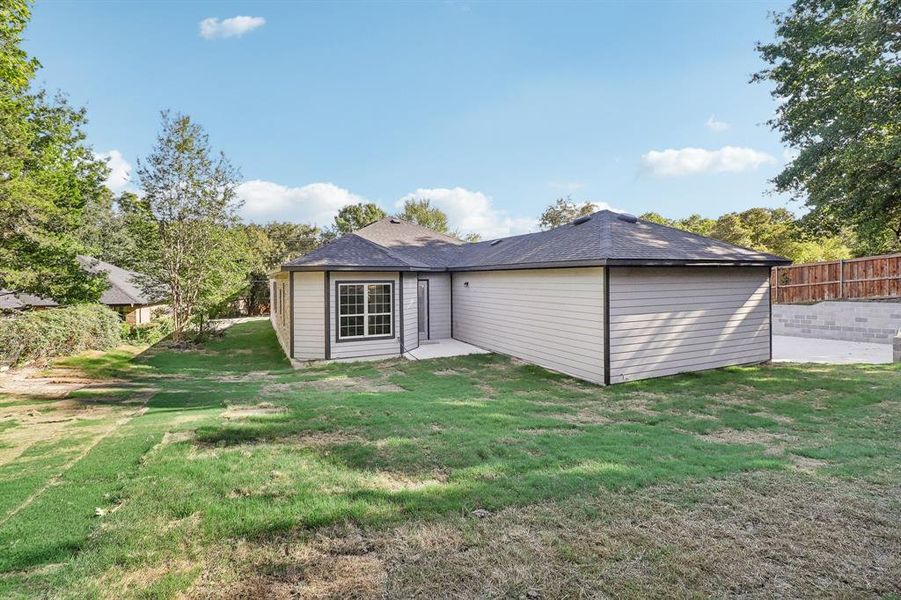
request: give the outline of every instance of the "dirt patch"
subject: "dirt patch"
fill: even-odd
[[[696,437],[705,441],[730,444],[761,445],[766,446],[766,454],[783,454],[786,444],[797,442],[798,438],[792,435],[753,429],[747,430],[724,429]]]
[[[235,405],[229,406],[221,415],[226,419],[231,420],[262,416],[281,414],[287,411],[284,407],[275,406],[269,403],[260,403],[254,406],[242,405]]]
[[[828,461],[817,459],[792,454],[788,456],[796,469],[803,472],[812,473],[816,472],[819,469],[829,465]]]
[[[379,379],[348,377],[333,377],[319,380],[299,382],[269,384],[262,387],[261,391],[262,395],[281,395],[313,390],[323,392],[377,393],[394,392],[405,392],[404,388],[396,385],[385,379]]]
[[[453,376],[464,375],[464,373],[460,371],[453,369],[442,369],[444,370],[434,371],[434,375],[443,377],[448,376]]]
[[[277,377],[268,371],[254,371],[243,374],[226,374],[217,376],[212,378],[215,381],[226,383],[237,383],[257,382],[272,381]]]
[[[608,417],[600,414],[592,407],[584,407],[574,413],[560,413],[549,416],[564,422],[580,425],[602,425],[611,423],[613,421]]]
[[[313,535],[306,534],[300,544],[296,538],[286,537],[261,546],[244,542],[240,542],[212,557],[211,564],[202,574],[194,588],[186,596],[190,598],[219,599],[242,599],[271,598],[276,600],[337,598],[358,599],[383,598],[387,579],[386,566],[372,550],[371,542],[354,529],[348,527],[340,529],[329,529]]]
[[[790,473],[774,477],[771,472],[678,486],[664,486],[629,494],[605,492],[593,497],[505,510],[479,520],[463,515],[406,524],[386,530],[366,531],[349,526],[294,533],[253,545],[243,542],[213,554],[189,597],[202,598],[514,598],[545,598],[746,596],[753,597],[894,596],[901,591],[901,506],[895,500],[901,489],[868,488],[849,482],[823,482]]]
[[[316,448],[322,448],[354,443],[366,443],[365,439],[357,435],[338,431],[330,432],[324,432],[310,431],[286,438],[286,443],[305,447]]]

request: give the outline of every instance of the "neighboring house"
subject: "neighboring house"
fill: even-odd
[[[272,279],[272,323],[289,358],[304,361],[396,356],[429,342],[452,338],[586,380],[606,384],[732,365],[764,362],[771,358],[769,272],[772,265],[788,264],[788,260],[609,211],[601,211],[552,230],[471,244],[394,218],[382,219],[286,264]]]
[[[110,286],[101,295],[100,302],[119,313],[128,324],[144,324],[150,322],[154,310],[164,308],[159,300],[149,297],[139,286],[137,280],[139,274],[87,256],[79,256],[78,261],[84,270],[93,273],[105,272]],[[55,301],[28,294],[9,294],[4,289],[0,293],[0,309],[15,310],[48,308],[58,306]]]

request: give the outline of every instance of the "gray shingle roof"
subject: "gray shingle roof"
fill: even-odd
[[[316,269],[383,268],[387,270],[466,270],[586,265],[656,265],[705,263],[718,264],[765,265],[786,264],[790,261],[781,257],[736,246],[720,241],[610,211],[602,210],[582,219],[550,230],[469,244],[410,223],[389,218],[383,219],[285,265],[285,269]],[[366,246],[358,241],[363,238],[372,245]]]
[[[100,303],[107,305],[147,305],[156,303],[138,285],[136,279],[139,274],[87,256],[78,256],[77,259],[83,270],[92,273],[99,273],[103,271],[106,275],[110,286],[101,294]],[[23,293],[3,295],[4,290],[0,290],[0,309],[19,309],[27,307],[46,307],[59,306],[56,302],[50,299]]]
[[[152,304],[153,300],[147,296],[139,286],[136,279],[140,274],[127,270],[106,262],[86,256],[79,256],[78,260],[84,270],[93,273],[105,272],[110,285],[101,296],[100,302],[107,305],[137,305]]]

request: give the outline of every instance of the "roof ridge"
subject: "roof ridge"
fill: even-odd
[[[413,263],[401,256],[393,252],[388,248],[370,240],[362,236],[357,235],[355,231],[348,234],[354,236],[381,251],[389,257],[400,261],[410,267],[420,267],[425,263]]]

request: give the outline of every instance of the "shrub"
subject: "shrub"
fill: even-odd
[[[121,343],[121,320],[115,312],[99,304],[86,304],[23,313],[0,320],[0,364],[10,365],[57,356],[67,355],[91,349],[104,350],[112,348]]]
[[[122,336],[123,340],[129,343],[137,345],[154,345],[169,335],[173,329],[173,323],[171,318],[166,316],[151,320],[149,323],[138,325],[130,325],[126,323],[122,323]]]

